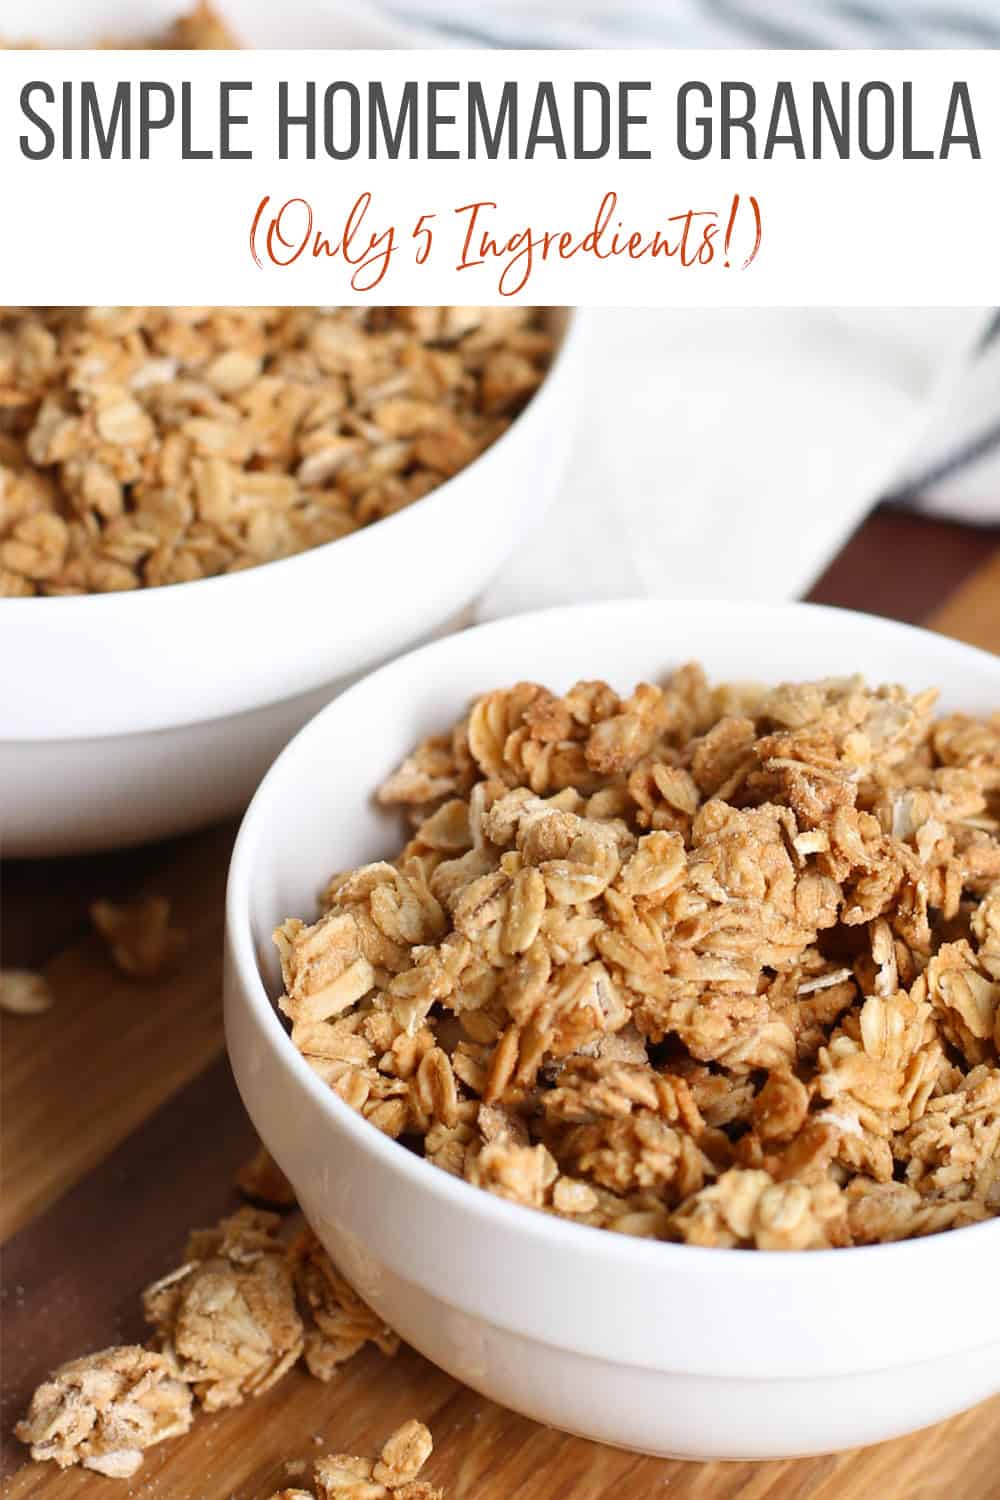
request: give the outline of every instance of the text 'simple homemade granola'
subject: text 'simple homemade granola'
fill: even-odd
[[[588,1225],[698,1245],[774,1249],[841,1247],[920,1235],[1000,1215],[1000,718],[932,717],[935,694],[869,687],[858,677],[777,686],[710,686],[698,666],[685,666],[662,688],[643,683],[624,700],[603,682],[580,682],[562,697],[530,682],[484,695],[452,731],[424,741],[380,790],[381,803],[405,810],[412,834],[399,857],[332,877],[314,924],[291,918],[277,930],[293,1043],[332,1089],[388,1135],[419,1141],[428,1161],[500,1196]]]
[[[382,308],[0,308],[0,598],[117,592],[202,579],[285,558],[345,536],[414,503],[466,467],[508,427],[541,383],[553,349],[537,309],[472,307]],[[107,44],[186,49],[230,49],[239,43],[211,5],[200,3],[155,37]]]
[[[345,536],[420,499],[470,463],[504,431],[541,382],[553,346],[535,311],[517,308],[88,308],[0,309],[0,596],[75,595],[187,582],[278,560]]]

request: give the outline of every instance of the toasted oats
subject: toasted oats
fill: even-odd
[[[936,1232],[1000,1213],[1000,799],[1000,718],[931,720],[934,694],[867,686],[858,676],[794,684],[711,688],[698,667],[621,697],[603,682],[580,682],[562,696],[528,681],[482,695],[453,729],[421,743],[379,791],[381,804],[403,808],[412,835],[398,857],[331,878],[315,923],[290,918],[277,931],[293,1042],[330,1087],[384,1131],[419,1142],[433,1164],[510,1201],[618,1232],[750,1250],[835,1247]],[[378,407],[393,440],[432,429],[432,414],[396,392]]]
[[[192,11],[179,17],[167,31],[157,45],[165,49],[188,50],[229,50],[238,47],[239,43],[230,29],[207,0],[199,0]]]
[[[147,1321],[154,1326],[156,1348],[116,1347],[72,1361],[54,1372],[35,1392],[28,1413],[14,1429],[36,1460],[54,1460],[61,1468],[77,1463],[112,1477],[129,1477],[140,1466],[145,1448],[189,1429],[194,1396],[209,1411],[236,1405],[271,1388],[303,1355],[311,1373],[324,1381],[369,1341],[390,1357],[398,1351],[399,1340],[337,1272],[313,1232],[306,1227],[288,1248],[277,1238],[279,1216],[246,1207],[209,1229],[190,1234],[183,1264],[146,1289],[142,1297]],[[427,1430],[411,1422],[392,1436],[378,1461],[385,1474],[377,1492],[402,1495],[403,1500],[439,1500],[439,1492],[412,1481],[431,1448]],[[314,1500],[310,1492],[293,1488],[280,1491],[275,1500]],[[289,1460],[284,1469],[290,1479],[305,1473],[304,1460]],[[305,1331],[300,1309],[311,1326]]]
[[[317,1500],[415,1500],[442,1500],[443,1492],[416,1478],[434,1447],[427,1426],[412,1418],[395,1430],[383,1445],[378,1459],[372,1460],[345,1454],[335,1454],[317,1460],[315,1471]]]
[[[90,913],[95,928],[108,946],[112,959],[121,972],[133,978],[154,980],[170,967],[185,944],[184,934],[170,926],[170,904],[167,898],[154,896],[121,905],[102,899],[91,904]]]
[[[292,308],[11,308],[0,311],[0,594],[19,596],[108,592],[191,581],[288,557],[339,538],[417,501],[476,458],[503,432],[542,380],[552,348],[533,309],[473,309],[454,333],[433,319],[422,332],[403,309]],[[176,26],[171,45],[224,47],[219,25],[205,7]],[[529,355],[517,354],[517,374],[500,399],[495,358],[528,341]],[[423,801],[435,796],[443,778],[416,769],[411,794]]]
[[[45,977],[39,973],[26,970],[0,970],[0,1011],[13,1015],[28,1016],[39,1014],[51,1008],[54,1002],[51,990]]]
[[[209,1231],[196,1231],[189,1240],[184,1264],[145,1290],[143,1297],[146,1319],[155,1329],[160,1347],[169,1354],[208,1411],[235,1405],[270,1388],[295,1362],[303,1351],[304,1329],[296,1308],[292,1274],[284,1247],[275,1237],[279,1216],[244,1208]]]
[[[297,1201],[294,1190],[286,1177],[265,1147],[261,1145],[255,1154],[239,1170],[236,1177],[236,1186],[242,1194],[253,1202],[260,1203],[272,1208],[281,1209],[294,1207]]]
[[[766,1083],[755,1097],[752,1109],[752,1117],[756,1131],[763,1140],[773,1142],[789,1141],[796,1136],[804,1124],[808,1113],[809,1095],[807,1087],[789,1070],[777,1070],[769,1073]]]
[[[992,1215],[986,1205],[967,1198],[957,1198],[935,1193],[922,1194],[909,1185],[896,1182],[878,1183],[859,1175],[851,1180],[845,1193],[850,1231],[855,1244],[889,1243],[898,1240],[918,1237],[981,1222]]]
[[[53,1460],[61,1469],[76,1464],[117,1479],[133,1475],[142,1463],[145,1449],[187,1431],[192,1421],[192,1394],[171,1357],[135,1346],[113,1347],[64,1364],[39,1386],[32,1397],[27,1415],[14,1427],[18,1439],[29,1446],[34,1461]]]
[[[394,1491],[415,1480],[431,1453],[433,1445],[431,1435],[426,1426],[415,1419],[410,1419],[393,1432],[383,1445],[379,1461],[375,1463],[372,1476],[375,1481]]]
[[[374,1343],[386,1356],[396,1355],[400,1339],[366,1304],[337,1270],[312,1230],[306,1228],[290,1247],[290,1261],[301,1308],[311,1317],[313,1326],[306,1333],[304,1350],[307,1367],[314,1376],[324,1381],[330,1380],[339,1366],[351,1358],[368,1342]]]
[[[672,1224],[681,1239],[688,1244],[734,1248],[751,1247],[767,1250],[795,1250],[823,1248],[849,1243],[845,1208],[838,1185],[827,1177],[814,1184],[791,1180],[777,1184],[767,1171],[731,1169],[714,1184],[692,1195],[673,1216]]]
[[[191,11],[180,16],[160,35],[137,41],[119,37],[99,42],[100,47],[127,48],[138,48],[142,50],[172,49],[177,50],[231,50],[239,47],[238,40],[208,0],[199,0]],[[18,42],[17,47],[31,47],[50,44]]]

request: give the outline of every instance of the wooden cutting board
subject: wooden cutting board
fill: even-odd
[[[213,1222],[235,1202],[231,1178],[255,1143],[224,1060],[220,998],[222,895],[233,826],[129,854],[9,866],[3,885],[4,964],[45,968],[59,1002],[51,1013],[5,1023],[3,1057],[3,1415],[5,1494],[13,1500],[118,1500],[130,1494],[156,1500],[264,1500],[291,1480],[283,1465],[334,1450],[373,1454],[395,1424],[416,1415],[432,1428],[436,1449],[425,1474],[453,1500],[875,1500],[995,1500],[1000,1496],[1000,1397],[923,1433],[865,1450],[818,1459],[758,1464],[694,1464],[646,1459],[558,1434],[496,1407],[404,1349],[394,1361],[367,1350],[326,1387],[296,1372],[268,1395],[235,1411],[198,1419],[190,1435],[154,1450],[131,1482],[28,1463],[9,1430],[37,1383],[52,1367],[77,1353],[145,1336],[137,1300],[141,1287],[176,1263],[189,1227]],[[984,534],[880,515],[847,547],[812,596],[927,622],[946,633],[1000,652],[1000,557]],[[142,890],[167,894],[189,939],[182,963],[167,980],[139,987],[115,974],[87,927],[86,908],[95,895],[126,896]],[[927,1308],[947,1297],[946,1315],[975,1316],[976,1291],[929,1287]]]

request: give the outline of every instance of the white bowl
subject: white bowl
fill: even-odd
[[[497,1199],[446,1174],[377,1132],[322,1084],[290,1042],[272,1003],[281,983],[271,931],[287,914],[310,914],[328,874],[399,848],[399,827],[368,795],[421,736],[452,724],[477,692],[528,677],[562,690],[579,677],[601,677],[624,689],[697,655],[714,676],[776,680],[862,670],[874,679],[943,687],[943,705],[986,711],[1000,702],[1000,662],[988,654],[884,620],[816,607],[642,602],[586,606],[514,618],[453,636],[393,662],[344,693],[297,736],[265,778],[246,816],[233,855],[227,898],[226,1028],[236,1080],[255,1127],[293,1183],[306,1215],[347,1276],[409,1343],[465,1383],[525,1415],[583,1436],[656,1454],[695,1458],[771,1458],[831,1451],[896,1436],[970,1406],[1000,1388],[1000,1299],[989,1295],[1000,1254],[1000,1221],[896,1245],[805,1253],[749,1253],[645,1242],[571,1224]],[[953,1290],[981,1287],[971,1317]]]
[[[580,335],[575,314],[557,309],[548,315],[560,341],[552,364],[534,398],[495,443],[464,470],[415,504],[356,533],[282,561],[193,583],[108,595],[0,600],[0,834],[8,855],[65,853],[132,844],[192,828],[240,810],[277,751],[317,708],[359,672],[436,632],[473,601],[551,499],[563,472],[575,418]]]

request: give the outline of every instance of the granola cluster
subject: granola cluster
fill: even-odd
[[[0,597],[102,593],[192,581],[277,560],[340,538],[416,502],[469,464],[504,431],[541,382],[552,348],[534,310],[507,308],[87,308],[0,309]]]
[[[296,1361],[303,1351],[304,1329],[296,1304],[293,1277],[285,1246],[276,1238],[279,1216],[245,1209],[211,1230],[193,1232],[189,1240],[183,1265],[144,1291],[143,1303],[146,1319],[156,1331],[158,1347],[167,1353],[206,1410],[219,1410],[269,1390]]]
[[[0,1011],[13,1015],[26,1016],[40,1014],[50,1009],[54,1003],[51,989],[44,975],[31,970],[0,970]]]
[[[129,978],[149,980],[158,978],[168,969],[184,946],[186,936],[171,924],[171,909],[169,898],[154,895],[121,904],[102,899],[91,902],[90,913],[93,926],[106,945],[110,956],[117,969]]]
[[[500,1196],[587,1225],[704,1246],[801,1250],[898,1240],[1000,1215],[1000,718],[932,717],[935,693],[868,687],[860,677],[780,685],[709,685],[700,667],[687,665],[660,687],[642,683],[625,699],[602,682],[580,682],[562,697],[530,682],[481,696],[454,730],[423,742],[379,791],[381,803],[404,810],[412,835],[397,858],[334,876],[312,925],[292,917],[277,930],[293,1042],[328,1085],[383,1132],[419,1145],[428,1161]]]
[[[443,1491],[417,1478],[433,1449],[431,1433],[424,1424],[411,1418],[395,1430],[383,1444],[378,1458],[374,1460],[347,1454],[331,1454],[316,1461],[314,1475],[315,1491],[298,1488],[285,1489],[272,1496],[270,1500],[443,1500]]]
[[[76,1463],[110,1477],[130,1477],[140,1467],[145,1449],[188,1430],[192,1419],[192,1394],[168,1356],[135,1346],[118,1346],[75,1360],[61,1367],[35,1391],[27,1415],[14,1429],[19,1439],[30,1446],[33,1459],[54,1461],[62,1468]]]
[[[338,1367],[359,1352],[366,1343],[372,1343],[390,1358],[398,1352],[399,1339],[393,1330],[383,1323],[336,1268],[312,1231],[307,1228],[299,1235],[290,1248],[291,1267],[300,1304],[310,1325],[304,1338],[304,1359],[309,1372],[322,1381],[329,1381]]]
[[[143,1292],[144,1313],[153,1330],[152,1348],[118,1346],[76,1359],[56,1370],[34,1393],[27,1414],[14,1428],[36,1461],[52,1460],[62,1468],[78,1464],[112,1477],[130,1477],[140,1466],[146,1449],[191,1427],[195,1399],[207,1412],[235,1406],[270,1389],[304,1355],[309,1373],[326,1382],[369,1341],[387,1355],[395,1355],[400,1341],[341,1276],[308,1226],[288,1244],[279,1237],[280,1216],[248,1207],[189,1237],[183,1264]],[[394,1481],[376,1474],[379,1485],[364,1494],[366,1500],[394,1491],[404,1500],[437,1500],[437,1492],[410,1483],[430,1450],[429,1433],[420,1462],[405,1435],[420,1424],[408,1424],[391,1438],[374,1468],[397,1475]],[[333,1478],[324,1490],[317,1465],[320,1500],[349,1495],[334,1486],[336,1465],[363,1463],[343,1458],[329,1461]]]

